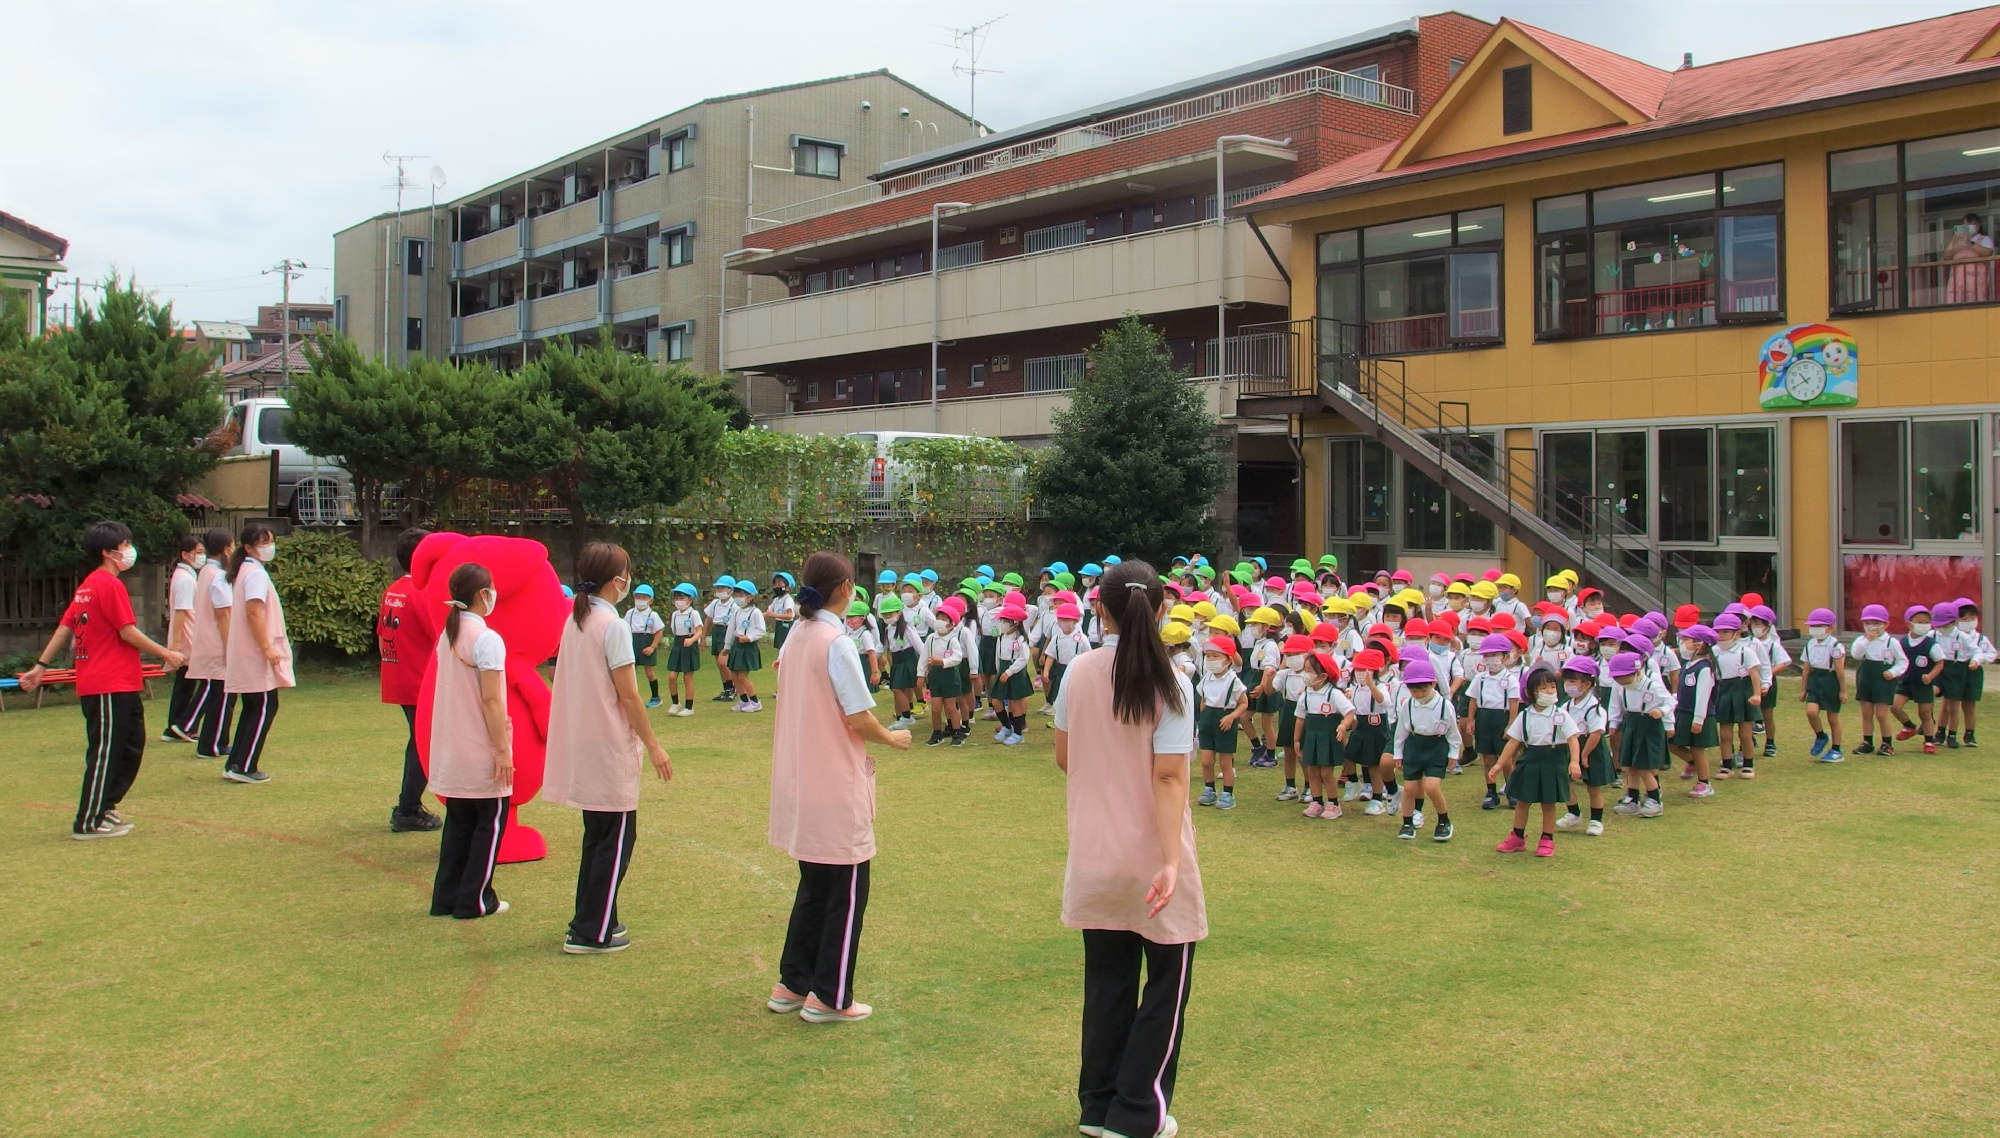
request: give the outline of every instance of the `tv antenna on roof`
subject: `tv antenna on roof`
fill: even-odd
[[[965,52],[964,64],[954,61],[952,71],[954,76],[965,75],[969,80],[968,116],[977,125],[976,106],[976,84],[978,75],[1003,73],[996,70],[979,68],[978,62],[985,40],[993,25],[1006,18],[1006,13],[967,28],[951,28],[954,49]]]

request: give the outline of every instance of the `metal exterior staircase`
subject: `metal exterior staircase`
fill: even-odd
[[[1311,318],[1242,328],[1244,343],[1259,342],[1259,350],[1244,352],[1247,373],[1239,377],[1238,414],[1246,418],[1336,412],[1553,565],[1576,568],[1586,584],[1603,590],[1609,608],[1640,612],[1729,591],[1682,552],[1660,549],[1606,498],[1589,496],[1586,488],[1561,488],[1536,479],[1533,463],[1516,463],[1513,448],[1490,448],[1471,428],[1468,404],[1428,399],[1405,383],[1402,360],[1365,357],[1359,352],[1360,329],[1334,321]]]

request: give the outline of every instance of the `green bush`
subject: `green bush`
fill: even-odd
[[[387,565],[365,558],[352,538],[341,532],[303,531],[280,538],[269,571],[283,603],[289,638],[296,644],[325,645],[353,657],[371,652],[375,649],[374,630],[382,592],[393,581]]]

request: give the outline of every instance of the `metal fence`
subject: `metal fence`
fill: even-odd
[[[1024,379],[1024,390],[1029,393],[1044,393],[1070,390],[1085,376],[1087,368],[1087,357],[1082,353],[1028,358],[1023,361]]]

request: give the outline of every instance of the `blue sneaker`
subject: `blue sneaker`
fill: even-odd
[[[1008,737],[1002,742],[1008,746],[1018,746],[1025,742],[1024,736],[1018,733],[1010,732]]]
[[[1204,787],[1198,799],[1198,805],[1203,806],[1214,806],[1218,799],[1217,791],[1212,787]]]
[[[1833,747],[1826,751],[1824,755],[1820,757],[1820,761],[1826,763],[1836,763],[1844,761],[1844,755],[1841,748],[1837,747]]]
[[[1235,803],[1233,792],[1227,791],[1220,793],[1215,804],[1216,808],[1220,810],[1234,809]]]
[[[662,703],[661,697],[653,696],[648,701],[645,706],[650,709],[660,707]]]
[[[1828,736],[1824,734],[1818,734],[1809,752],[1812,757],[1819,758],[1826,752],[1830,741]]]

